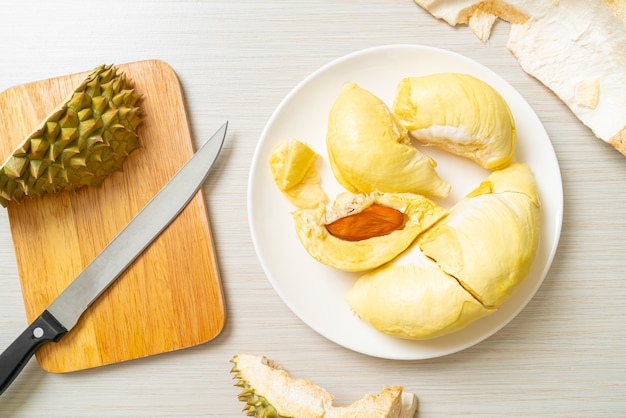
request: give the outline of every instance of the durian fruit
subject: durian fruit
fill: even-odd
[[[435,261],[445,272],[454,277],[484,305],[488,307],[497,307],[509,297],[528,273],[537,250],[540,233],[540,203],[535,181],[530,168],[522,162],[515,162],[501,170],[495,171],[473,191],[451,208],[447,216],[419,237],[417,241],[424,254]]]
[[[382,100],[367,90],[347,81],[343,86],[330,111],[326,139],[327,151],[332,171],[340,184],[352,193],[368,193],[374,191],[393,193],[410,193],[421,194],[432,197],[446,197],[450,191],[450,184],[443,180],[436,171],[436,162],[413,146],[406,130]]]
[[[438,337],[461,329],[477,319],[494,312],[492,308],[486,308],[458,283],[456,279],[447,274],[432,261],[425,257],[417,245],[413,245],[396,259],[358,278],[345,295],[346,301],[359,317],[381,332],[396,337],[420,340]]]
[[[327,202],[327,197],[321,186],[321,180],[314,164],[319,156],[306,144],[296,139],[292,139],[280,143],[274,148],[270,156],[270,168],[276,185],[294,206],[300,209],[311,208]]]
[[[515,123],[509,106],[500,94],[488,84],[470,75],[453,73],[439,73],[418,77],[409,77],[402,79],[398,85],[393,110],[400,122],[409,132],[411,136],[423,144],[439,147],[449,152],[471,159],[483,167],[489,169],[496,169],[504,166],[514,157],[516,137]]]
[[[27,138],[18,145],[0,168],[0,204],[7,206],[10,201],[20,201],[26,197],[35,197],[64,190],[74,191],[83,186],[99,186],[111,172],[120,170],[129,153],[139,147],[137,128],[141,121],[141,111],[138,106],[139,96],[129,79],[114,66],[102,65],[95,69]]]
[[[231,372],[235,373],[236,385],[242,388],[242,392],[238,395],[239,400],[245,403],[244,410],[248,416],[260,418],[319,418],[323,417],[328,418],[413,418],[417,412],[418,402],[415,394],[404,392],[401,386],[389,386],[377,395],[368,395],[348,406],[338,407],[333,405],[334,397],[323,389],[307,380],[293,378],[272,361],[265,357],[246,354],[237,354],[230,360],[234,365]]]
[[[505,168],[494,172],[466,197],[451,208],[448,214],[419,236],[410,248],[392,261],[358,278],[345,295],[345,299],[359,317],[383,333],[398,337],[417,340],[434,338],[460,330],[476,320],[495,311],[514,291],[527,275],[537,250],[540,230],[540,204],[531,170],[524,163],[512,163]]]
[[[314,208],[297,210],[293,214],[297,236],[309,254],[322,263],[340,270],[354,272],[368,270],[379,266],[391,260],[407,248],[419,234],[445,215],[446,210],[427,198],[420,195],[405,193],[386,193],[374,192],[367,194],[356,194],[345,192],[337,196],[331,206],[321,205]],[[328,225],[340,219],[363,212],[374,205],[394,209],[403,215],[402,224],[396,229],[386,234],[362,239],[349,239],[344,236],[335,236],[328,230]],[[353,234],[357,236],[367,233],[369,228],[375,228],[378,220],[373,215],[372,226],[362,222],[355,223]]]
[[[624,91],[626,77],[626,2],[621,0],[570,1],[522,0],[504,0],[494,1],[472,0],[457,1],[441,0],[415,0],[415,2],[436,17],[445,21],[452,26],[467,24],[480,40],[484,42],[489,38],[493,24],[499,19],[509,22],[511,27],[507,48],[517,59],[523,70],[537,79],[550,89],[566,104],[579,120],[591,129],[596,136],[626,156],[626,98]]]

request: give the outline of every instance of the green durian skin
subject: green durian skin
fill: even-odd
[[[19,202],[28,197],[37,197],[47,193],[57,193],[63,191],[73,192],[84,186],[99,186],[112,172],[121,171],[127,156],[140,146],[137,129],[142,120],[142,114],[139,105],[140,97],[127,76],[112,65],[101,65],[91,72],[88,76],[57,109],[52,112],[13,152],[0,167],[0,204],[5,207],[12,201]]]
[[[247,416],[251,416],[257,418],[293,418],[280,415],[274,406],[270,404],[268,400],[263,396],[257,395],[254,390],[245,379],[237,368],[237,355],[229,361],[234,364],[231,372],[235,373],[235,379],[238,379],[234,386],[238,386],[242,388],[242,390],[238,396],[238,400],[245,403],[243,410]]]

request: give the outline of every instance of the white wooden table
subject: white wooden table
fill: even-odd
[[[409,0],[323,1],[195,1],[185,0],[84,2],[63,0],[2,3],[0,10],[0,91],[22,83],[88,70],[102,63],[121,63],[154,58],[169,62],[181,79],[196,145],[202,142],[227,118],[231,122],[229,140],[205,189],[221,271],[227,307],[227,323],[222,333],[209,344],[101,368],[59,375],[46,373],[32,360],[0,400],[0,417],[243,417],[227,360],[239,352],[267,355],[295,376],[311,380],[335,395],[337,404],[347,404],[367,393],[378,393],[386,383],[401,385],[420,396],[420,417],[500,417],[505,416],[626,417],[626,158],[591,134],[549,90],[521,70],[506,48],[508,25],[499,21],[489,42],[482,45],[467,28],[454,29],[436,20]],[[478,345],[452,355],[425,361],[396,361],[373,358],[347,350],[313,332],[289,310],[268,282],[252,247],[246,212],[246,193],[249,165],[262,129],[279,102],[298,82],[322,65],[345,54],[368,47],[396,43],[420,44],[443,48],[466,55],[498,73],[522,94],[543,122],[555,148],[563,176],[565,206],[562,236],[554,263],[542,287],[531,302],[508,326]],[[4,210],[0,212],[0,350],[5,348],[27,326],[8,220]]]

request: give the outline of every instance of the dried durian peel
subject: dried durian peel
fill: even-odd
[[[451,2],[444,0],[415,0],[415,2],[436,17],[444,20],[451,25],[468,24],[474,33],[484,42],[488,39],[493,22],[498,18],[512,23],[508,46],[524,70],[550,88],[596,136],[626,155],[626,56],[623,52],[626,48],[626,2],[609,0],[583,1],[507,0],[493,2],[471,0],[460,2]]]
[[[333,406],[334,397],[323,389],[307,380],[293,378],[267,357],[244,354],[237,354],[230,361],[234,364],[231,372],[235,373],[236,385],[243,389],[238,397],[240,401],[245,402],[244,410],[248,416],[254,416],[258,418],[273,417],[324,418],[346,418],[350,417],[373,418],[413,418],[417,411],[418,403],[416,394],[404,392],[401,386],[387,386],[377,395],[367,395],[348,406]]]

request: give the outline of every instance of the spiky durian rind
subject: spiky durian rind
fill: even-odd
[[[234,365],[231,371],[234,375],[234,379],[238,379],[234,386],[238,386],[242,388],[242,390],[238,396],[238,400],[245,403],[243,410],[248,416],[253,416],[257,418],[290,418],[279,414],[273,406],[268,401],[265,397],[256,394],[254,388],[250,385],[241,372],[237,368],[237,355],[230,360]],[[267,365],[272,368],[278,368],[275,364],[268,359],[265,359]]]
[[[101,65],[91,72],[63,103],[54,110],[13,152],[0,167],[0,204],[7,206],[10,201],[20,201],[26,197],[35,197],[64,190],[73,191],[84,186],[99,186],[109,174],[120,170],[128,154],[139,146],[137,128],[141,121],[141,111],[138,105],[140,98],[129,79],[113,65]]]
[[[307,380],[293,378],[267,357],[239,353],[230,360],[234,365],[230,372],[235,373],[236,385],[243,389],[237,398],[246,403],[243,410],[249,416],[260,418],[320,418],[324,417],[341,418],[413,418],[417,409],[417,398],[414,394],[403,392],[402,386],[387,386],[379,395],[367,395],[348,406],[338,407],[333,405],[333,396],[318,386]]]

